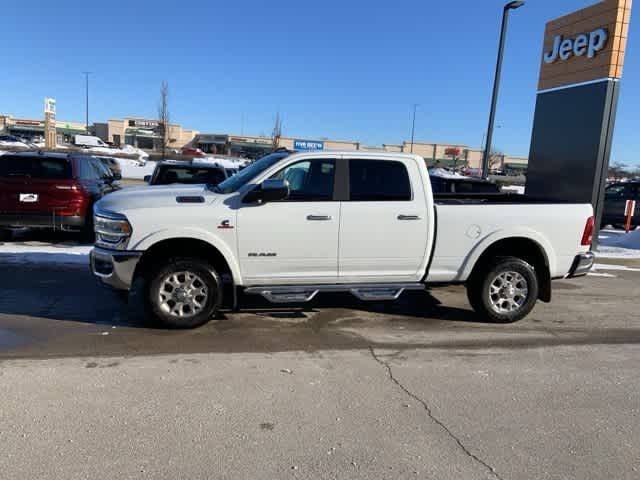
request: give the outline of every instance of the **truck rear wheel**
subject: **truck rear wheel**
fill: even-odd
[[[500,257],[486,265],[484,272],[476,275],[467,286],[467,294],[470,304],[477,313],[489,321],[497,323],[510,323],[518,321],[528,315],[534,307],[538,297],[539,289],[539,283],[535,270],[530,264],[519,258],[513,257]]]
[[[170,328],[194,328],[208,322],[217,312],[222,300],[222,284],[219,276],[213,267],[202,259],[186,257],[170,258],[164,265],[152,272],[147,285],[147,300],[151,311],[155,318],[163,325]]]

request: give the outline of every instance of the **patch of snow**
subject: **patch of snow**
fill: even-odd
[[[593,268],[595,271],[604,270],[623,271],[640,272],[640,268],[636,268],[628,267],[623,265],[607,264],[594,264]]]
[[[143,163],[137,160],[116,158],[121,167],[121,174],[123,179],[134,179],[143,180],[145,176],[152,175],[156,165],[156,161],[150,161]]]
[[[109,155],[116,155],[122,153],[120,149],[107,147],[92,147],[85,149],[90,153],[94,154]]]
[[[27,144],[19,141],[0,141],[0,147],[9,148],[29,148],[31,147]]]
[[[127,144],[123,144],[121,148],[121,152],[126,154],[133,155],[137,155],[139,159],[143,160],[147,160],[149,158],[149,154],[145,152],[141,149]]]
[[[588,275],[587,276],[601,277],[608,278],[617,278],[616,276],[608,273],[590,272],[586,274]]]
[[[456,178],[454,179],[466,178],[466,177],[456,172],[451,172],[445,169],[441,168],[432,168],[428,170],[429,175],[432,176],[443,178]]]
[[[502,186],[502,191],[505,192],[510,192],[514,193],[523,194],[525,193],[525,186],[513,185],[504,185],[506,186]]]
[[[89,264],[89,256],[92,246],[46,245],[30,245],[11,243],[0,243],[0,264],[62,264],[83,265],[85,266]]]
[[[627,233],[619,231],[605,231],[603,236],[602,232],[599,237],[599,244],[596,253],[596,257],[607,258],[640,258],[640,229]]]

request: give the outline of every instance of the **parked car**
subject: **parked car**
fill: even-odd
[[[115,181],[121,180],[122,176],[122,169],[120,164],[117,159],[112,157],[98,156],[92,156],[97,159],[101,162],[106,166],[113,177]]]
[[[204,152],[201,149],[193,147],[185,147],[181,150],[182,155],[189,156],[196,156],[198,157],[205,156]]]
[[[109,145],[103,141],[103,140],[96,136],[86,135],[75,135],[73,138],[73,144],[77,146],[84,147],[98,147],[109,148]]]
[[[99,160],[89,156],[34,152],[7,154],[0,156],[0,229],[6,237],[11,227],[23,227],[90,232],[92,224],[92,208],[95,201],[118,188],[113,182],[113,177],[107,174],[108,169],[101,164]]]
[[[631,225],[634,230],[640,223],[640,181],[626,182],[614,183],[606,187],[605,192],[605,198],[601,226],[611,225],[617,228],[624,228],[626,220],[625,216],[626,200],[636,200],[636,205]]]
[[[2,134],[0,137],[0,147],[11,148],[18,148],[22,149],[29,148],[28,144],[24,142],[14,135]]]
[[[396,300],[405,290],[423,290],[432,285],[465,283],[471,305],[486,321],[514,322],[528,315],[538,299],[547,302],[551,300],[551,279],[586,275],[595,260],[590,251],[594,222],[591,204],[549,204],[523,196],[487,195],[470,198],[442,198],[432,193],[424,159],[418,155],[352,152],[313,152],[268,155],[216,186],[184,185],[147,192],[143,189],[123,190],[100,200],[95,207],[96,244],[91,254],[92,271],[107,285],[127,291],[136,277],[145,278],[145,299],[153,315],[166,327],[192,328],[210,320],[223,303],[237,308],[237,291],[260,295],[273,302],[306,302],[320,292],[347,291],[366,301]]]
[[[164,185],[180,183],[183,184],[203,184],[216,185],[227,179],[228,175],[226,169],[214,163],[191,161],[183,161],[167,160],[157,164],[152,175],[143,177],[149,185]]]

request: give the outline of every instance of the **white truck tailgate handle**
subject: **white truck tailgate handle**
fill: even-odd
[[[399,220],[420,220],[420,217],[416,215],[405,215],[401,214],[396,218]]]
[[[307,220],[312,221],[328,221],[332,219],[332,217],[327,215],[308,215],[306,218]]]

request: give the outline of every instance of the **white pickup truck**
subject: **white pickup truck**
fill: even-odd
[[[195,327],[209,321],[223,305],[237,308],[238,291],[261,295],[273,302],[302,302],[311,300],[318,292],[347,291],[364,300],[395,300],[406,290],[421,290],[440,284],[466,283],[470,304],[483,319],[495,322],[513,322],[529,314],[537,300],[551,300],[551,280],[587,274],[595,259],[590,251],[594,223],[590,204],[550,204],[514,194],[447,194],[434,196],[424,160],[416,155],[355,152],[276,153],[266,156],[215,187],[203,185],[174,185],[126,189],[102,198],[94,208],[96,243],[91,255],[91,269],[106,285],[127,291],[135,279],[141,279],[150,312],[165,326],[177,328]]]

